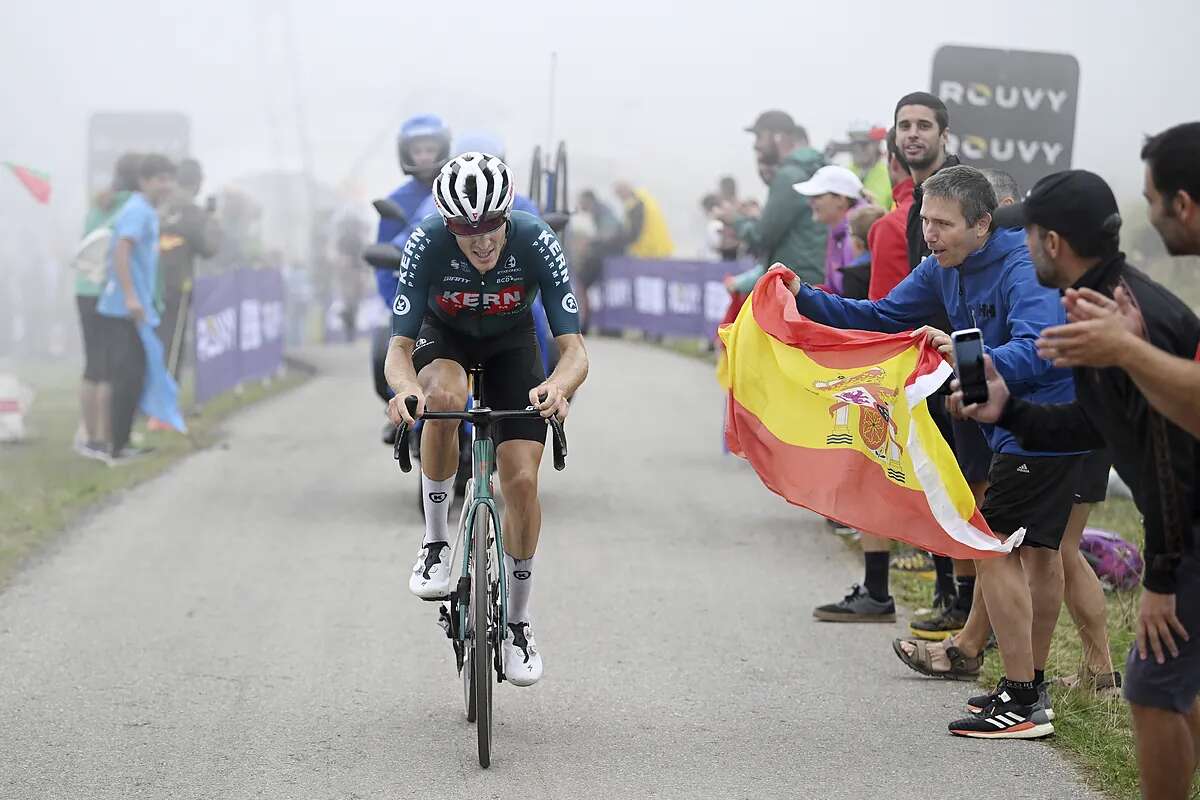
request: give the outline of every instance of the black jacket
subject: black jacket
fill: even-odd
[[[1144,521],[1146,570],[1143,583],[1148,590],[1166,594],[1174,593],[1180,559],[1195,548],[1194,526],[1200,518],[1200,443],[1151,408],[1131,378],[1122,369],[1075,368],[1076,401],[1070,404],[1038,405],[1011,398],[999,422],[1028,449],[1064,452],[1109,447],[1118,473],[1129,486]],[[1123,285],[1140,308],[1149,342],[1170,353],[1190,359],[1195,359],[1200,341],[1200,321],[1186,304],[1141,272],[1127,264],[1122,253],[1090,269],[1075,286],[1092,288],[1111,298],[1117,285]]]

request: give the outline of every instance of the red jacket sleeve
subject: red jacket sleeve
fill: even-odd
[[[894,224],[899,220],[894,211],[887,216],[877,221],[871,228],[868,234],[868,246],[871,256],[871,270],[868,294],[869,301],[881,300],[910,273],[905,228]]]

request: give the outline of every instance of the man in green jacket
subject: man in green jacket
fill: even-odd
[[[734,227],[740,240],[747,245],[758,263],[758,267],[736,277],[731,288],[744,293],[751,291],[755,281],[774,263],[783,263],[805,281],[819,284],[823,281],[827,231],[813,218],[807,199],[795,191],[793,186],[809,179],[821,167],[827,163],[823,156],[809,145],[807,134],[785,111],[771,110],[763,113],[747,131],[755,134],[755,149],[760,165],[774,170],[765,207],[757,218],[739,215],[733,210],[727,211],[725,221]]]

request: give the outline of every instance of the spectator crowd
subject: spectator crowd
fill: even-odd
[[[148,360],[161,353],[164,367],[177,376],[187,340],[187,306],[197,258],[216,254],[220,233],[213,217],[213,203],[202,209],[196,202],[203,180],[201,165],[191,158],[176,164],[161,154],[128,153],[116,161],[111,188],[98,194],[90,205],[76,262],[75,294],[83,343],[84,366],[80,392],[81,420],[74,447],[80,455],[114,465],[130,462],[149,451],[130,442],[148,372],[157,365]],[[156,336],[158,346],[147,351],[147,336]],[[163,422],[150,419],[150,428],[163,427]]]
[[[907,568],[934,573],[933,607],[891,645],[895,657],[921,676],[976,681],[991,650],[1005,674],[994,690],[963,699],[968,713],[948,723],[950,733],[975,738],[1041,738],[1054,733],[1053,687],[1067,687],[1130,703],[1144,797],[1187,798],[1200,754],[1200,570],[1195,528],[1200,511],[1200,403],[1200,321],[1186,304],[1127,261],[1119,246],[1122,221],[1113,191],[1101,176],[1085,170],[1060,171],[1022,188],[1005,172],[963,166],[947,148],[951,123],[947,107],[931,93],[913,92],[896,102],[890,128],[854,125],[846,142],[815,150],[805,129],[783,110],[766,110],[747,128],[767,197],[761,206],[741,197],[729,177],[702,200],[710,252],[722,261],[751,260],[755,266],[725,278],[728,291],[744,297],[767,270],[780,264],[793,272],[797,307],[809,319],[838,328],[923,335],[956,368],[952,332],[978,328],[984,343],[988,401],[965,406],[956,380],[929,399],[929,408],[990,528],[1003,539],[1024,532],[1010,554],[973,563],[900,550],[896,556]],[[1103,586],[1080,547],[1092,507],[1105,499],[1111,466],[1130,488],[1145,525],[1144,576],[1134,646],[1123,663],[1113,663]],[[1200,123],[1189,123],[1149,136],[1141,153],[1150,220],[1172,255],[1200,254]],[[580,260],[584,284],[594,281],[603,257],[613,254],[657,255],[638,243],[658,213],[646,192],[620,187],[625,220],[586,191],[579,209],[594,218],[594,232]],[[863,533],[863,579],[844,597],[813,609],[817,620],[842,623],[892,622],[897,618],[889,581],[894,542]],[[1083,658],[1076,675],[1048,676],[1051,641],[1064,603],[1080,640]],[[848,153],[848,164],[830,162]]]

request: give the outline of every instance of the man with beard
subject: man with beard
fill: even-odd
[[[1063,366],[1119,367],[1128,373],[1151,405],[1194,436],[1200,437],[1200,359],[1188,353],[1177,358],[1142,337],[1142,319],[1130,295],[1119,286],[1112,299],[1087,290],[1067,291],[1068,315],[1073,323],[1047,331],[1047,354]],[[1140,155],[1145,162],[1144,195],[1147,199],[1149,217],[1171,256],[1200,255],[1200,122],[1180,124],[1148,139]]]
[[[746,131],[755,134],[755,148],[761,172],[770,175],[767,203],[757,218],[739,214],[732,207],[725,212],[722,221],[734,226],[739,238],[751,251],[760,265],[780,263],[790,268],[804,280],[819,284],[824,278],[826,231],[813,217],[807,199],[794,191],[793,186],[808,180],[826,163],[824,157],[809,145],[807,133],[783,110],[772,110],[762,113]]]
[[[1126,664],[1125,696],[1131,705],[1143,796],[1157,800],[1188,798],[1200,751],[1200,566],[1195,530],[1200,514],[1197,480],[1200,475],[1200,444],[1157,413],[1125,371],[1109,368],[1075,367],[1076,401],[1055,406],[1010,396],[1008,387],[985,355],[988,401],[962,409],[966,416],[1009,429],[1025,447],[1055,451],[1110,446],[1118,472],[1131,489],[1145,527],[1145,572],[1135,640]],[[1119,248],[1120,215],[1112,191],[1099,175],[1074,169],[1041,179],[1024,203],[997,215],[998,225],[1023,224],[1039,282],[1065,291],[1089,291],[1110,299],[1119,288],[1140,313],[1142,334],[1151,344],[1179,357],[1192,357],[1200,347],[1200,320],[1185,303],[1127,263]],[[1148,145],[1151,174],[1155,172],[1155,148]],[[1040,342],[1042,352],[1054,349],[1051,339]],[[951,404],[961,405],[961,392],[955,393]],[[1152,174],[1149,181],[1166,180]]]
[[[943,102],[931,93],[917,91],[902,97],[895,106],[894,121],[896,141],[909,168],[914,183],[912,204],[909,209],[906,231],[910,269],[915,269],[931,251],[923,236],[921,214],[924,182],[939,171],[960,163],[956,157],[947,153],[949,114]],[[938,555],[934,559],[936,574],[933,617],[912,628],[913,635],[923,639],[941,640],[961,630],[973,601],[975,572],[972,563],[961,562],[956,566],[950,559]],[[944,407],[944,396],[934,394],[927,402],[934,419],[947,442],[954,448],[960,467],[978,498],[982,498],[982,490],[990,465],[991,454],[983,437],[974,430],[963,430],[962,443],[955,441],[956,430]],[[926,323],[939,330],[950,331],[946,314],[939,312]]]

